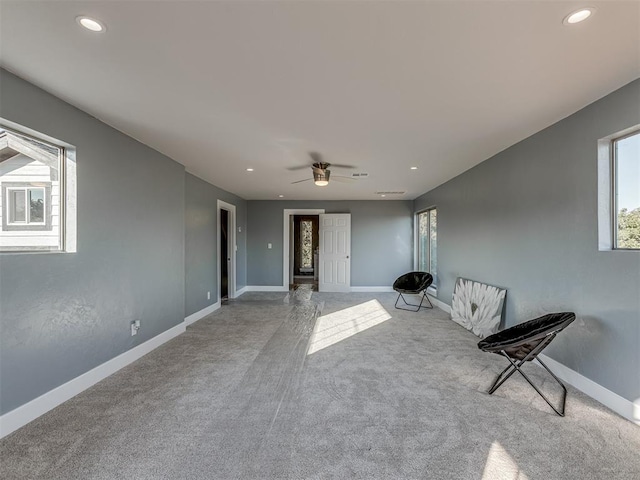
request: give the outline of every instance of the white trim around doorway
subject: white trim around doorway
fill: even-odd
[[[283,283],[282,287],[285,291],[289,291],[290,243],[289,241],[290,237],[290,215],[319,215],[325,213],[325,209],[284,209],[283,212]]]
[[[217,199],[217,219],[216,221],[217,229],[217,301],[221,302],[221,250],[220,246],[221,238],[221,229],[220,224],[221,210],[223,209],[229,212],[229,229],[228,244],[230,256],[228,287],[228,298],[235,298],[236,294],[236,253],[237,249],[236,240],[236,206]]]

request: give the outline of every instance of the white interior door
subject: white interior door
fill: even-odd
[[[320,214],[319,219],[319,292],[350,292],[350,214]]]

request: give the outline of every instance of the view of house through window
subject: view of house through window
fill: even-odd
[[[64,159],[64,148],[0,127],[0,214],[1,218],[0,231],[0,251],[29,251],[34,250],[54,251],[62,249],[62,220],[61,181]]]
[[[418,253],[418,261],[417,270],[431,273],[434,279],[434,285],[437,285],[437,210],[433,208],[417,214],[418,233],[417,237]]]
[[[636,131],[630,135],[613,141],[614,169],[615,227],[614,231],[616,248],[625,249],[640,249],[640,131]]]

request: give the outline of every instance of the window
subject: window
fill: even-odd
[[[311,220],[302,220],[300,223],[301,253],[302,256],[301,261],[301,268],[309,268],[313,267],[313,254],[312,229],[313,225]]]
[[[614,213],[613,220],[614,248],[621,249],[640,249],[640,131],[636,131],[628,135],[613,140],[611,150],[613,159],[613,209]]]
[[[7,193],[8,219],[7,225],[11,226],[18,225],[32,225],[45,226],[45,189],[42,187],[4,187]]]
[[[437,285],[437,212],[436,208],[432,208],[417,214],[417,270],[431,273],[434,279],[434,285]]]
[[[75,251],[75,166],[69,148],[53,140],[46,139],[42,136],[24,133],[27,129],[0,124],[0,252],[48,251]]]

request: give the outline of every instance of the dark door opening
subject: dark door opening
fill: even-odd
[[[318,271],[317,258],[319,239],[319,215],[294,215],[293,222],[294,231],[293,238],[293,278],[292,285],[304,284],[312,284],[317,288]]]
[[[228,239],[229,231],[229,211],[222,209],[220,211],[220,226],[221,236],[220,240],[221,278],[221,300],[228,300],[229,274],[229,260],[230,262],[228,245],[229,243]]]

